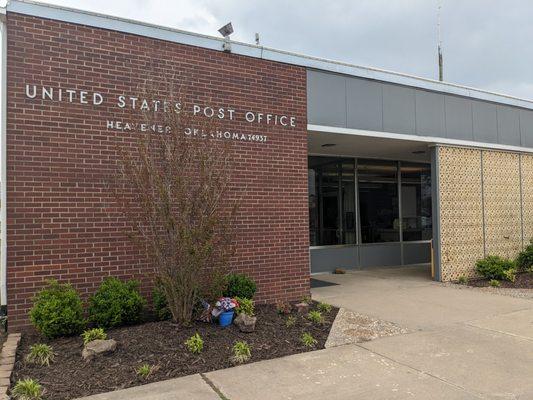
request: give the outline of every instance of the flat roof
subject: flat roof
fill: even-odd
[[[376,68],[360,66],[344,62],[336,61],[235,41],[231,41],[232,47],[232,53],[257,58],[358,77],[404,85],[428,90],[456,95],[524,108],[533,109],[533,100],[530,100],[474,88]],[[148,37],[183,44],[221,51],[224,39],[217,37],[190,32],[129,19],[39,2],[27,0],[11,0],[7,6],[7,11],[10,12],[51,19]]]

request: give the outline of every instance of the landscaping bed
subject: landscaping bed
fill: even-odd
[[[514,282],[510,281],[504,280],[499,281],[499,287],[504,288],[527,289],[533,289],[533,272],[526,272],[517,274]],[[466,285],[476,287],[487,287],[491,286],[490,279],[473,279],[468,281]]]
[[[16,362],[12,378],[12,382],[25,378],[37,379],[45,390],[44,398],[58,400],[76,398],[182,376],[230,367],[234,365],[231,360],[233,344],[238,341],[246,341],[251,349],[251,362],[279,357],[324,348],[330,330],[338,309],[332,308],[330,312],[323,312],[324,323],[313,323],[306,318],[306,314],[298,314],[295,310],[290,313],[295,322],[293,326],[287,326],[288,315],[279,314],[277,308],[272,305],[258,305],[254,308],[257,319],[255,331],[250,333],[243,333],[233,324],[225,329],[211,323],[196,322],[190,327],[179,327],[169,321],[148,322],[143,324],[107,330],[107,338],[117,340],[117,349],[112,353],[100,356],[86,362],[82,358],[83,340],[80,336],[66,337],[49,340],[37,334],[24,334],[17,352]],[[51,345],[55,354],[54,362],[47,366],[34,365],[24,361],[31,345],[39,342]],[[198,332],[205,342],[201,354],[194,354],[188,351],[185,342],[188,338]],[[142,378],[137,373],[137,369],[143,364],[156,366],[147,378]],[[310,347],[304,345],[301,340],[303,333],[310,333],[318,343]],[[313,309],[317,303],[313,303],[309,309]]]

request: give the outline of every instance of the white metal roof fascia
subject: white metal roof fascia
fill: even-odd
[[[474,88],[409,75],[375,68],[359,66],[347,63],[329,60],[240,42],[232,41],[232,53],[310,68],[409,86],[433,91],[446,93],[504,104],[525,108],[533,110],[533,101],[503,94],[496,93]],[[189,45],[221,51],[224,39],[161,26],[107,15],[26,0],[12,0],[7,7],[7,11],[17,13],[56,20],[127,33]]]
[[[533,154],[533,148],[529,148],[520,146],[507,145],[492,143],[478,142],[465,140],[413,135],[378,131],[373,131],[320,125],[308,124],[307,127],[308,132],[317,133],[325,133],[349,135],[392,139],[413,141],[427,143],[431,145],[435,145],[465,147],[490,150]]]

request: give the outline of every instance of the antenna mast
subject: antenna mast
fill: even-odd
[[[441,28],[441,0],[437,0],[437,30],[438,52],[438,61],[439,77],[439,81],[443,82],[443,58],[442,51]]]

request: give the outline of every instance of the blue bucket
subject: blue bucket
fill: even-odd
[[[226,327],[230,325],[231,325],[232,321],[233,321],[234,311],[232,310],[230,311],[224,312],[219,315],[219,325],[222,327]]]

